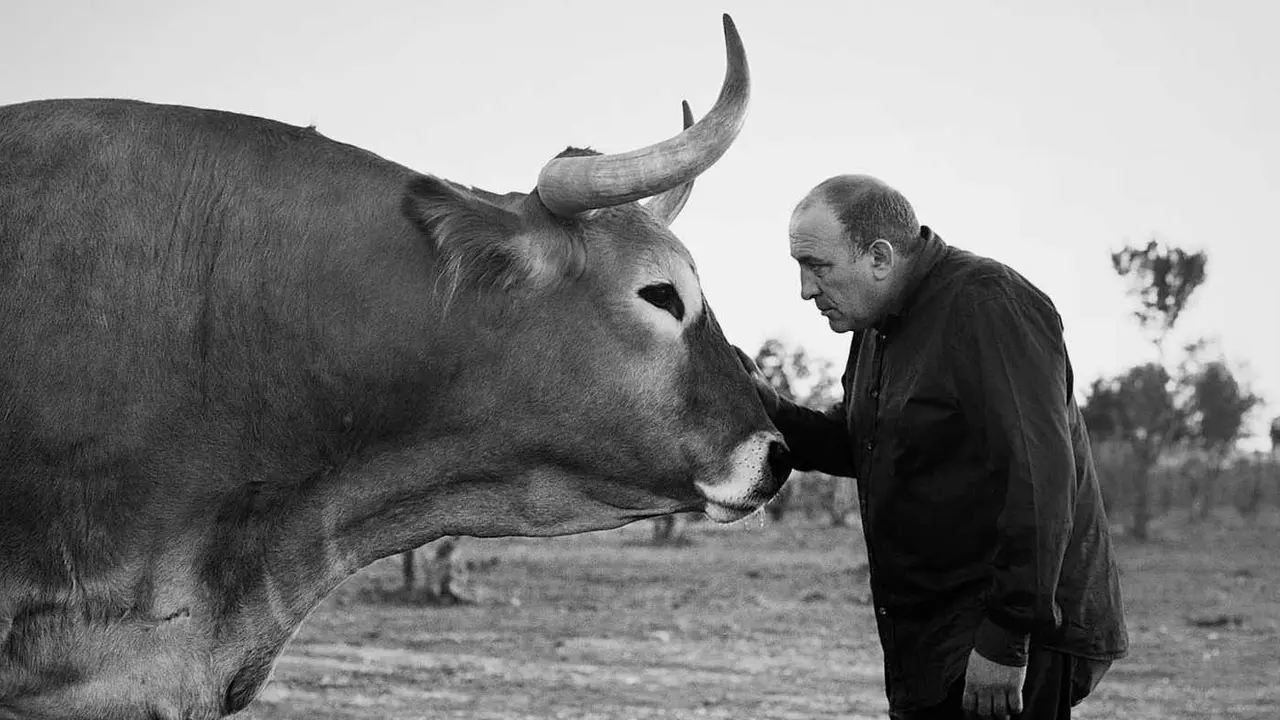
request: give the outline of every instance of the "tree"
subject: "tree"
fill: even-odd
[[[1273,454],[1280,454],[1280,416],[1277,416],[1272,420],[1269,432],[1272,445]]]
[[[802,345],[790,349],[778,339],[768,339],[762,345],[754,359],[764,375],[783,397],[799,404],[820,409],[841,402],[843,395],[839,377],[832,362],[827,359],[812,357]]]
[[[1129,295],[1139,300],[1139,307],[1134,313],[1140,327],[1152,333],[1152,340],[1161,354],[1164,343],[1188,304],[1191,295],[1204,281],[1206,276],[1207,256],[1202,252],[1189,252],[1181,248],[1165,245],[1153,239],[1145,247],[1129,246],[1111,255],[1112,265],[1117,274],[1129,281]]]
[[[1248,414],[1262,399],[1240,386],[1229,367],[1222,360],[1208,362],[1191,380],[1192,394],[1190,400],[1191,432],[1200,448],[1205,451],[1208,461],[1207,471],[1198,485],[1193,485],[1193,499],[1192,516],[1199,519],[1207,518],[1212,508],[1212,490],[1223,471],[1228,455],[1233,448]]]
[[[1121,437],[1123,434],[1121,430],[1125,416],[1125,409],[1119,387],[1121,377],[1108,379],[1100,378],[1093,381],[1080,408],[1085,425],[1090,435],[1096,439],[1103,440]]]
[[[1118,439],[1130,446],[1135,463],[1131,499],[1133,510],[1131,532],[1136,538],[1145,539],[1152,512],[1151,473],[1164,449],[1188,434],[1187,412],[1176,404],[1172,380],[1166,369],[1160,363],[1148,363],[1134,367],[1117,377],[1095,380],[1082,411],[1091,433],[1101,437]]]
[[[767,339],[753,358],[765,376],[782,397],[800,404],[815,407],[824,407],[841,400],[841,390],[838,377],[831,362],[825,359],[811,357],[802,345],[790,350],[778,339]]]
[[[1110,430],[1130,444],[1137,462],[1134,480],[1134,503],[1131,532],[1139,540],[1146,540],[1151,516],[1151,475],[1156,462],[1167,447],[1186,434],[1186,417],[1175,400],[1175,383],[1165,367],[1165,345],[1194,292],[1206,278],[1207,256],[1202,252],[1190,252],[1151,240],[1144,246],[1128,246],[1111,255],[1113,270],[1130,284],[1128,294],[1139,302],[1134,315],[1142,329],[1150,331],[1157,361],[1133,368],[1124,375],[1103,384],[1104,395],[1098,399],[1101,406],[1090,414],[1104,413],[1112,424]]]

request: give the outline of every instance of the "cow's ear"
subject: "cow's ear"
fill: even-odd
[[[519,214],[498,206],[450,182],[431,176],[420,176],[409,182],[402,204],[403,214],[429,238],[437,252],[442,278],[447,282],[446,297],[452,297],[461,286],[512,293],[525,289],[545,288],[565,274],[557,259],[564,253],[551,246],[557,239],[527,226]]]

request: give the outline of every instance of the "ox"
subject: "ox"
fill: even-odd
[[[706,117],[665,142],[614,156],[570,149],[545,164],[531,193],[491,194],[415,172],[307,129],[227,112],[117,100],[38,101],[0,109],[0,718],[216,718],[242,710],[259,694],[279,654],[311,610],[344,579],[371,562],[447,535],[550,536],[617,527],[647,517],[699,509],[722,523],[742,518],[775,493],[789,470],[785,447],[706,303],[689,252],[668,230],[695,177],[724,154],[741,127],[750,90],[741,39],[725,16],[728,68],[720,95]]]

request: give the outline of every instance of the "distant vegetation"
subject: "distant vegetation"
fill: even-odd
[[[1173,358],[1167,347],[1173,329],[1207,275],[1207,255],[1152,240],[1141,246],[1128,246],[1111,256],[1113,269],[1129,283],[1129,294],[1137,306],[1133,314],[1140,328],[1148,334],[1153,348],[1153,359],[1112,377],[1093,381],[1082,409],[1096,448],[1094,452],[1108,479],[1107,491],[1113,508],[1125,507],[1129,519],[1128,530],[1133,537],[1145,541],[1153,514],[1170,510],[1175,497],[1189,508],[1193,519],[1205,519],[1223,498],[1225,480],[1230,480],[1232,497],[1241,513],[1252,515],[1269,492],[1275,491],[1274,459],[1240,457],[1234,452],[1247,418],[1262,401],[1238,380],[1221,352],[1209,357],[1209,344],[1203,340],[1186,346]],[[1178,492],[1164,478],[1177,477]]]

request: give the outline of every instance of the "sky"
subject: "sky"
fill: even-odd
[[[1259,434],[1280,410],[1280,240],[1267,215],[1280,206],[1280,85],[1280,2],[1165,0],[814,2],[655,0],[638,4],[598,0],[519,2],[344,1],[4,0],[0,21],[0,104],[55,97],[121,97],[230,110],[308,126],[416,170],[497,192],[531,190],[543,163],[569,144],[617,153],[659,141],[679,131],[681,99],[700,116],[714,103],[725,71],[721,12],[732,15],[743,39],[752,73],[752,101],[741,135],[723,158],[702,176],[673,230],[692,251],[707,298],[731,342],[751,351],[771,336],[842,366],[850,343],[799,297],[799,272],[788,254],[787,226],[792,208],[814,185],[835,174],[867,172],[898,188],[946,242],[1006,262],[1048,293],[1062,314],[1079,389],[1155,356],[1131,317],[1135,306],[1110,266],[1109,252],[1153,238],[1208,253],[1208,277],[1176,331],[1176,342],[1208,336],[1241,379],[1269,401],[1249,428]]]

